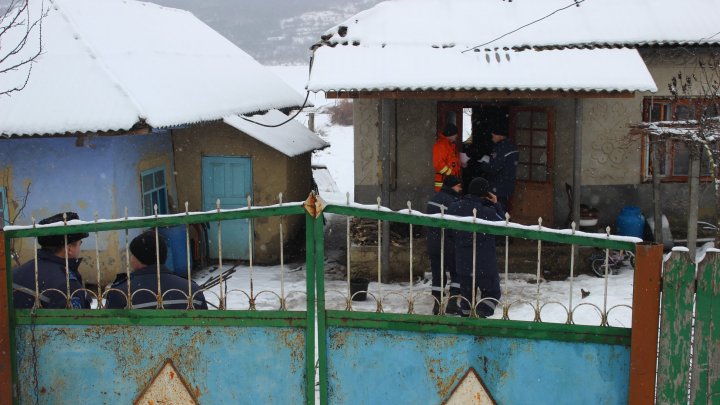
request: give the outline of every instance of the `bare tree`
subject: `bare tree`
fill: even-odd
[[[693,73],[687,74],[679,73],[671,79],[668,88],[676,101],[682,98],[691,99],[696,110],[695,119],[652,122],[645,122],[634,127],[633,132],[646,134],[653,143],[664,142],[668,139],[684,142],[688,147],[690,163],[688,176],[689,190],[688,231],[688,247],[694,256],[697,231],[699,192],[699,184],[702,157],[706,157],[708,164],[708,174],[712,177],[715,195],[715,211],[716,223],[715,244],[720,247],[720,54],[715,53],[706,60],[698,61],[698,67]],[[653,149],[657,150],[657,145],[653,145]]]
[[[6,6],[0,3],[0,79],[14,73],[18,75],[11,80],[3,79],[0,83],[6,83],[0,89],[0,96],[7,95],[23,90],[28,84],[31,74],[33,65],[43,51],[42,22],[47,13],[43,0],[34,1],[28,0],[10,0]]]

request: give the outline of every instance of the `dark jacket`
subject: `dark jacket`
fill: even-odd
[[[449,215],[472,217],[473,209],[477,210],[476,218],[491,221],[503,221],[505,212],[500,204],[492,204],[489,200],[473,195],[467,195],[463,198],[451,205],[448,210]],[[482,277],[484,273],[497,274],[497,264],[495,240],[494,235],[477,233],[475,246],[476,258],[477,277]],[[472,257],[473,251],[473,233],[464,231],[453,231],[455,247],[456,272],[461,275],[472,275],[473,265]]]
[[[428,201],[426,211],[427,214],[436,214],[441,213],[441,207],[444,207],[445,214],[447,214],[447,210],[450,205],[460,199],[462,196],[450,187],[442,186],[441,190],[438,192]],[[441,229],[437,227],[427,227],[427,244],[428,254],[435,255],[439,255],[441,250]],[[452,247],[452,232],[446,231],[445,234],[445,247]]]
[[[491,189],[493,193],[501,197],[508,198],[514,193],[519,153],[515,145],[507,138],[495,144],[493,152],[490,156],[489,162],[484,162],[480,163],[480,168],[484,174],[484,176],[490,184]]]
[[[130,284],[132,297],[132,308],[137,309],[158,309],[156,294],[158,289],[157,283],[158,275],[155,264],[133,271],[130,275]],[[163,307],[165,309],[187,309],[188,297],[188,279],[172,273],[165,266],[161,266],[160,279]],[[120,277],[110,287],[120,291],[109,291],[106,296],[105,307],[109,309],[119,309],[126,308],[126,298],[128,286],[126,277]],[[202,291],[198,293],[199,287],[195,282],[191,282],[191,294],[194,294],[193,303],[193,309],[209,309]]]
[[[66,272],[65,259],[57,256],[47,249],[39,249],[37,253],[38,279],[38,287],[40,294],[40,302],[41,308],[50,308],[55,309],[68,307],[66,296],[69,280],[70,306],[76,309],[90,309],[90,299],[85,291],[75,291],[83,288],[82,279],[78,269],[82,259],[68,259],[69,272]],[[31,260],[12,270],[13,276],[13,302],[15,308],[32,308],[35,300],[35,260]]]

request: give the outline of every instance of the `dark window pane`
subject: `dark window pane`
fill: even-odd
[[[150,174],[146,174],[142,176],[142,187],[143,193],[147,192],[153,189],[154,188],[153,181],[153,176],[151,172]]]
[[[546,167],[543,165],[533,165],[532,168],[531,179],[537,181],[545,181],[547,180],[546,171]]]
[[[521,147],[523,148],[519,148],[519,162],[523,163],[527,163],[530,162],[530,157],[531,159],[530,153],[531,149],[526,147]]]
[[[165,181],[164,170],[159,170],[154,173],[155,184],[155,188],[157,188],[165,185]]]
[[[547,115],[545,112],[541,112],[535,111],[532,116],[532,120],[533,120],[532,124],[534,129],[547,129]]]
[[[680,176],[687,176],[689,173],[689,152],[687,147],[684,143],[680,142],[675,142],[674,146],[673,165],[673,175]]]
[[[527,130],[517,130],[516,133],[516,145],[520,146],[525,145],[530,145],[531,141],[531,135],[530,137],[531,132]]]
[[[527,111],[519,111],[516,115],[516,127],[519,128],[530,128],[531,126],[531,112]]]
[[[534,146],[547,146],[547,132],[541,131],[533,131],[532,144]]]
[[[695,110],[694,106],[690,105],[676,105],[675,120],[681,120],[679,121],[690,120],[695,119]]]
[[[145,216],[153,214],[152,209],[152,202],[151,195],[149,194],[145,194],[143,198],[143,211]]]

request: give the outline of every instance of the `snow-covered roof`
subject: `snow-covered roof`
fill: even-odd
[[[309,87],[311,91],[366,90],[519,90],[602,91],[609,92],[656,91],[655,85],[635,48],[648,45],[720,44],[720,0],[627,0],[392,0],[383,2],[350,18],[327,31],[316,45]]]
[[[189,12],[131,0],[46,0],[49,11],[42,25],[43,53],[33,65],[29,81],[24,90],[0,98],[0,134],[11,135],[47,134],[127,130],[137,123],[145,123],[153,127],[164,127],[220,119],[231,114],[242,114],[301,105],[304,97],[243,51],[199,20]],[[27,70],[21,70],[3,74],[0,92],[25,80]],[[32,37],[19,58],[37,49],[37,38]],[[8,46],[16,34],[6,32],[3,36],[3,46]],[[36,10],[40,0],[31,0]],[[3,64],[10,66],[12,58]]]
[[[359,44],[364,46],[411,45],[446,47],[451,46],[464,49],[487,43],[480,48],[501,48],[615,46],[694,44],[720,44],[720,0],[586,0],[480,0],[392,0],[383,2],[350,18],[327,31],[323,36],[324,42],[331,44]],[[541,21],[518,29],[537,20]]]
[[[289,120],[288,116],[277,110],[270,110],[266,114],[250,116],[247,120],[237,115],[224,116],[223,121],[229,125],[239,130],[290,157],[296,156],[310,151],[323,148],[330,145],[299,122],[293,119],[279,127],[267,127],[248,121],[248,119],[255,122],[266,125],[276,125]]]
[[[310,91],[357,91],[428,90],[487,90],[560,91],[595,92],[640,91],[657,91],[656,86],[640,55],[633,49],[583,49],[474,52],[461,53],[453,49],[436,49],[429,47],[407,46],[389,46],[382,48],[356,47],[321,47],[315,51],[313,70],[308,85]]]

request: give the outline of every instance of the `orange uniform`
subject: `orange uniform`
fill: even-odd
[[[437,140],[432,149],[433,164],[435,172],[435,177],[434,184],[436,192],[440,190],[445,176],[453,175],[461,179],[461,164],[459,156],[456,149],[456,144],[450,141],[447,137],[440,133]]]

